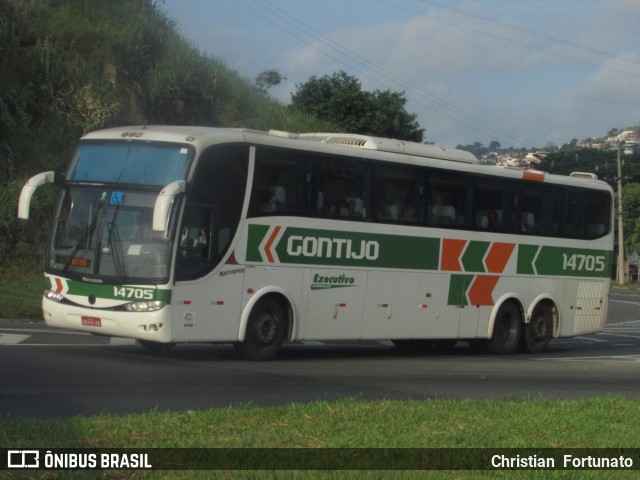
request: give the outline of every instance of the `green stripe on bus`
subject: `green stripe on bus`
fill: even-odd
[[[443,239],[437,238],[341,231],[278,226],[249,225],[247,243],[246,262],[263,263],[334,266],[403,269],[433,271],[439,270]],[[585,249],[519,244],[517,248],[516,273],[522,275],[587,277],[592,278],[608,278],[611,273],[612,252],[608,250]],[[484,261],[496,242],[469,240],[460,259],[461,272],[482,273],[487,271]],[[505,263],[497,273],[503,273],[508,257],[504,258]]]
[[[527,245],[520,245],[518,251],[517,274],[552,276],[564,276],[598,278],[607,278],[611,276],[612,262],[612,252],[607,250],[582,249],[559,247]]]
[[[492,242],[482,241],[470,241],[461,258],[463,269],[468,272],[485,272],[483,260]]]
[[[431,238],[325,230],[286,227],[275,245],[271,245],[266,236],[270,240],[274,233],[270,227],[259,225],[249,225],[246,259],[250,262],[260,262],[277,257],[279,263],[288,264],[391,268],[431,270],[437,270],[440,252],[440,239]]]
[[[112,300],[122,300],[123,302],[153,300],[163,301],[167,304],[171,304],[172,293],[172,289],[161,289],[151,286],[147,287],[120,285],[109,285],[89,283],[65,279],[67,289],[63,291],[63,295],[85,296],[93,295],[97,298]],[[50,289],[57,290],[57,286],[53,282],[55,277],[45,277],[45,288]]]
[[[259,249],[261,243],[269,230],[269,226],[249,224],[248,233],[247,247],[246,260],[249,262],[261,262],[262,258]]]
[[[518,244],[517,272],[517,273],[527,275],[533,275],[535,272],[533,266],[533,261],[539,249],[540,246],[534,245]]]
[[[366,234],[354,232],[332,231],[320,231],[308,229],[288,228],[276,248],[276,250],[281,262],[338,266],[354,266],[430,270],[437,270],[440,250],[440,240],[434,238],[414,237],[380,234]]]
[[[475,275],[459,275],[455,274],[451,275],[447,305],[464,306],[468,304],[466,293],[471,283],[475,277]]]

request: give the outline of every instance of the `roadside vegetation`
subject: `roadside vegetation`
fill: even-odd
[[[42,268],[40,265],[29,268],[22,266],[19,267],[14,264],[7,264],[0,267],[0,320],[25,321],[42,321],[41,303],[43,287],[43,279]]]
[[[175,23],[162,12],[162,3],[151,0],[139,0],[134,3],[105,0],[67,0],[55,1],[5,0],[0,3],[0,263],[12,265],[21,270],[29,270],[33,264],[41,264],[41,254],[50,225],[49,220],[55,194],[38,192],[34,197],[31,221],[23,222],[16,219],[17,200],[20,188],[30,176],[45,170],[61,171],[68,160],[78,139],[83,133],[103,127],[132,124],[167,124],[200,125],[300,131],[334,130],[333,125],[268,98],[265,90],[239,73],[229,69],[218,59],[201,53],[179,35]]]

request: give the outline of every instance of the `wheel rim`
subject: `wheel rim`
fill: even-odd
[[[531,319],[530,324],[530,330],[532,337],[535,341],[539,341],[544,339],[548,333],[548,324],[544,315],[539,314]]]
[[[512,338],[515,333],[517,326],[517,322],[514,321],[514,316],[510,313],[506,313],[500,318],[499,329],[499,338],[503,341],[507,341]]]
[[[259,345],[267,345],[271,343],[275,340],[277,331],[277,321],[271,313],[267,312],[261,312],[256,323],[256,340]]]

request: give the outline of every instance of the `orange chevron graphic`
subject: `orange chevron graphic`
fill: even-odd
[[[500,278],[497,276],[477,276],[473,282],[468,292],[469,305],[487,306],[491,306],[495,304],[492,294]]]
[[[275,263],[275,261],[271,250],[272,246],[280,231],[282,227],[280,226],[276,226],[264,247],[265,254],[269,263]]]
[[[441,266],[441,270],[450,271],[462,271],[462,267],[460,263],[460,257],[467,243],[467,240],[451,239],[443,239],[442,244]]]
[[[512,253],[515,248],[515,244],[509,243],[501,243],[497,242],[492,244],[485,259],[485,263],[488,273],[502,273],[504,270],[510,258]]]

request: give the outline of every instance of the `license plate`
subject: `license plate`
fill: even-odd
[[[101,319],[97,317],[92,317],[82,316],[81,319],[81,325],[86,326],[101,327]]]

